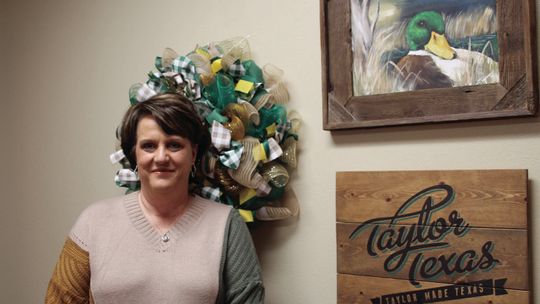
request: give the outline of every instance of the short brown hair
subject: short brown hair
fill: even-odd
[[[178,135],[188,139],[192,145],[198,145],[197,156],[197,163],[206,152],[210,143],[208,131],[193,104],[191,101],[182,95],[174,93],[167,93],[157,95],[143,102],[138,103],[130,107],[124,115],[120,129],[120,137],[121,147],[133,170],[136,166],[135,149],[137,138],[137,127],[140,120],[144,117],[151,116],[166,134],[171,135]]]

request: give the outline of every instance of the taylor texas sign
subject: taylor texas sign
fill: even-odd
[[[367,172],[338,172],[336,178],[336,210],[338,303],[399,304],[448,303],[502,303],[515,304],[530,303],[529,284],[529,261],[527,211],[527,170],[481,170],[477,171],[411,171]]]

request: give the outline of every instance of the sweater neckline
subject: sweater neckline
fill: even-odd
[[[159,251],[164,251],[173,243],[188,232],[196,223],[200,218],[204,210],[204,205],[201,204],[197,196],[190,196],[190,201],[184,212],[164,235],[153,227],[144,214],[139,203],[139,195],[140,191],[137,191],[124,196],[124,206],[128,216],[133,225],[138,230],[151,246]]]

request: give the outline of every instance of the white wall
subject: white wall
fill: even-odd
[[[0,146],[2,198],[1,204],[2,258],[0,269],[0,303],[40,303],[55,262],[66,234],[81,210],[94,200],[123,193],[111,182],[116,168],[108,163],[108,156],[114,149],[114,130],[128,104],[127,91],[131,84],[145,80],[145,75],[152,67],[154,57],[169,45],[180,53],[189,52],[196,44],[248,35],[256,63],[272,63],[284,69],[292,101],[288,107],[298,109],[304,120],[299,168],[293,183],[302,207],[300,219],[264,227],[255,233],[267,290],[267,303],[336,303],[335,197],[335,172],[345,170],[466,169],[528,168],[531,180],[533,241],[539,227],[534,222],[540,211],[534,204],[540,198],[539,179],[540,120],[533,118],[348,131],[333,133],[322,131],[322,109],[319,22],[319,4],[317,0],[145,1],[18,0],[0,3],[0,28],[7,28],[0,47],[2,61],[0,81],[10,89],[0,93],[2,120]],[[539,270],[537,254],[533,260],[535,275]],[[533,242],[535,253],[539,243]]]

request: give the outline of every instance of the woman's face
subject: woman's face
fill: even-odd
[[[150,191],[187,191],[188,187],[189,175],[196,156],[196,146],[192,145],[189,139],[176,135],[170,135],[166,134],[151,116],[145,116],[139,121],[136,132],[137,140],[135,150],[136,161],[138,168],[138,174],[141,182],[142,190],[148,189]]]

